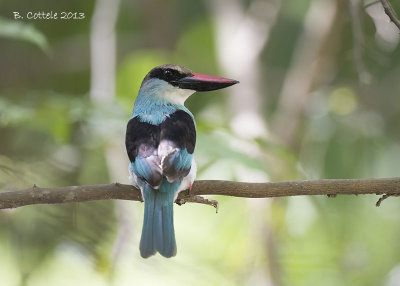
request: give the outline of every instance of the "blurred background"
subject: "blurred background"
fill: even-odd
[[[35,184],[45,187],[109,183],[113,182],[128,183],[127,158],[124,143],[125,130],[141,81],[152,67],[166,63],[181,64],[199,73],[228,77],[239,80],[240,84],[225,90],[193,95],[186,104],[196,117],[198,132],[196,158],[199,167],[197,179],[217,179],[258,182],[329,178],[374,178],[398,176],[400,156],[400,67],[399,32],[384,13],[380,1],[344,0],[230,0],[173,1],[155,0],[40,1],[2,0],[0,7],[0,190],[5,191],[27,188]],[[178,247],[178,256],[168,260],[158,255],[147,260],[141,259],[138,250],[144,204],[128,201],[100,201],[77,204],[28,206],[12,210],[0,210],[0,285],[192,285],[400,285],[400,201],[396,198],[387,199],[380,208],[375,208],[376,196],[339,196],[335,198],[303,196],[277,199],[252,199],[215,197],[221,205],[218,215],[211,207],[193,204],[175,207],[175,225]],[[27,12],[58,12],[58,19],[27,19]],[[392,1],[394,10],[400,11],[400,2]],[[13,19],[16,11],[25,19]]]

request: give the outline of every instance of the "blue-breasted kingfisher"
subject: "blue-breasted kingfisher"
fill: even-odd
[[[176,255],[177,251],[173,221],[173,205],[180,191],[191,189],[196,175],[196,166],[193,155],[196,142],[196,126],[193,114],[184,105],[185,100],[196,91],[208,91],[220,89],[238,83],[238,81],[225,78],[198,74],[179,65],[167,64],[154,68],[147,74],[142,83],[137,97],[134,104],[132,116],[127,125],[126,138],[126,148],[130,160],[129,169],[129,177],[132,184],[140,189],[144,203],[144,215],[140,247],[140,253],[142,257],[147,258],[159,252],[163,256],[168,258]]]

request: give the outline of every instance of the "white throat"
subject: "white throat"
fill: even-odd
[[[152,79],[148,82],[141,88],[146,92],[150,94],[156,94],[160,98],[172,103],[172,104],[183,105],[187,98],[195,92],[194,90],[186,89],[181,89],[170,84],[162,80],[156,79]]]
[[[191,95],[196,91],[187,89],[181,89],[173,86],[172,85],[170,89],[166,89],[160,96],[168,101],[169,101],[174,104],[184,105],[184,103],[190,95]]]

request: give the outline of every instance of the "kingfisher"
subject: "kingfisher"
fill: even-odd
[[[172,64],[165,64],[154,68],[147,74],[142,83],[133,108],[133,113],[127,125],[126,138],[126,147],[129,159],[129,177],[131,184],[140,189],[144,203],[144,214],[140,247],[140,253],[143,258],[147,258],[159,252],[163,256],[169,258],[176,255],[177,251],[173,221],[173,205],[180,191],[191,189],[196,175],[196,165],[193,154],[196,142],[196,126],[193,114],[184,105],[186,99],[196,91],[211,91],[227,87],[238,83],[238,81],[226,78],[211,76],[195,73],[183,66]]]

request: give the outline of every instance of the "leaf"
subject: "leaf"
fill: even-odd
[[[50,52],[50,48],[46,36],[38,30],[31,24],[27,24],[16,20],[12,21],[0,17],[0,37],[26,41],[31,43],[37,46],[46,53]]]

